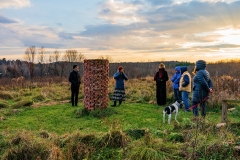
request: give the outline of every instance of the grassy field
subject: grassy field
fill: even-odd
[[[44,106],[36,108],[26,108],[22,110],[14,116],[9,116],[6,120],[1,122],[0,125],[1,131],[8,132],[15,132],[19,130],[29,130],[33,132],[37,132],[43,130],[57,134],[72,133],[76,131],[80,131],[87,134],[90,133],[104,133],[108,131],[110,127],[113,122],[117,122],[122,128],[122,130],[128,130],[133,128],[144,129],[148,129],[153,133],[160,129],[167,129],[172,130],[174,125],[163,124],[163,119],[162,112],[164,107],[160,107],[156,105],[152,104],[128,103],[123,104],[121,107],[113,107],[108,109],[111,110],[111,115],[102,118],[98,118],[93,116],[83,116],[81,117],[77,116],[76,111],[83,109],[83,103],[78,107],[72,107],[70,103],[65,104],[56,105],[52,106]],[[206,119],[207,122],[215,124],[221,122],[221,113],[209,112]],[[181,109],[178,116],[178,121],[181,122],[183,118],[192,118],[192,113],[182,111]],[[237,117],[233,119],[231,116],[231,121],[238,121]],[[174,123],[174,115],[172,118],[172,123]]]
[[[120,107],[110,107],[103,111],[96,110],[86,114],[82,103],[77,107],[72,107],[69,101],[70,100],[68,86],[63,84],[54,84],[51,86],[41,87],[36,87],[31,90],[27,89],[6,89],[2,88],[0,95],[0,157],[5,160],[26,159],[49,159],[53,160],[62,159],[121,159],[137,160],[142,159],[146,160],[171,159],[240,159],[240,153],[234,148],[240,145],[240,106],[233,106],[237,109],[232,112],[228,112],[228,121],[226,126],[218,128],[216,125],[221,122],[221,105],[213,101],[214,98],[210,99],[208,106],[206,119],[199,118],[194,120],[192,112],[179,111],[178,119],[179,123],[174,121],[174,115],[172,118],[171,124],[163,123],[162,111],[165,106],[160,107],[154,104],[154,83],[149,80],[134,80],[127,83],[127,101]],[[173,103],[172,94],[168,91],[168,102]],[[109,91],[111,97],[113,83],[111,81]],[[81,102],[83,97],[81,93],[80,100]]]

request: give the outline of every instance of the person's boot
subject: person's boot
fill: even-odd
[[[111,105],[111,107],[115,107],[116,106],[116,102],[115,100],[113,105]]]
[[[121,106],[122,102],[123,101],[119,101],[119,106]]]

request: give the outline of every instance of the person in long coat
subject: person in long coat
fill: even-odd
[[[110,106],[115,107],[117,102],[118,100],[119,102],[119,106],[121,106],[123,100],[124,102],[126,97],[125,94],[124,80],[128,80],[128,78],[124,71],[124,68],[121,66],[119,66],[116,73],[113,75],[115,76],[113,76],[116,82],[115,87],[114,93],[112,97],[112,99],[114,102],[114,104]]]
[[[168,80],[169,79],[167,71],[165,70],[165,66],[162,62],[159,66],[159,69],[157,73],[155,74],[154,79],[156,82],[156,93],[157,103],[160,107],[161,106],[166,104],[166,83]]]
[[[209,95],[213,90],[213,85],[210,76],[209,72],[205,69],[206,67],[206,62],[203,60],[198,60],[196,63],[195,70],[196,68],[196,74],[193,79],[193,87],[192,100],[193,112],[194,116],[198,116],[198,104],[200,104],[201,110],[201,115],[204,119],[206,115],[206,100],[208,99]]]

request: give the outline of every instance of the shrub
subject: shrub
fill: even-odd
[[[2,160],[17,159],[48,159],[48,158],[50,154],[50,148],[48,144],[44,141],[38,139],[30,133],[24,132],[23,133],[19,133],[15,136],[12,139],[10,145],[5,151],[2,157]]]
[[[183,134],[179,133],[170,133],[169,137],[168,138],[169,141],[180,142],[184,142]]]
[[[34,103],[32,102],[34,101],[28,99],[20,101],[13,105],[12,106],[13,109],[17,109],[22,107],[25,106],[30,106]]]
[[[44,97],[41,93],[40,95],[38,95],[32,98],[34,102],[40,102],[45,100],[45,95]]]
[[[10,106],[6,103],[8,102],[2,101],[0,101],[0,109],[3,108],[8,108]]]
[[[172,143],[165,142],[164,143],[162,139],[152,139],[150,135],[146,134],[145,137],[145,139],[149,139],[148,140],[146,144],[146,140],[144,141],[140,139],[136,141],[129,145],[128,158],[128,159],[135,160],[143,159],[146,160],[158,160],[179,159],[183,159],[183,157],[178,156],[180,155],[179,150],[180,146],[177,144],[172,145]]]
[[[22,99],[24,98],[22,97],[17,97],[12,100],[16,102],[23,100]]]
[[[126,134],[132,138],[137,140],[138,139],[142,138],[145,134],[145,129],[130,129],[126,131]]]
[[[208,159],[232,159],[233,152],[233,148],[230,146],[226,146],[228,145],[221,143],[223,142],[216,142],[212,144],[210,144],[206,146],[206,144],[200,147],[199,148],[196,153],[197,158]]]
[[[7,100],[12,99],[13,99],[13,97],[10,93],[6,92],[2,92],[1,90],[0,94],[0,98],[3,99]]]
[[[89,158],[91,154],[95,152],[95,148],[91,145],[89,144],[94,144],[95,139],[96,139],[94,135],[82,135],[79,133],[77,133],[73,135],[66,140],[65,141],[67,150],[68,158],[71,159],[87,159]]]
[[[126,139],[126,135],[122,132],[117,130],[111,130],[113,131],[109,131],[111,132],[102,137],[102,141],[101,141],[103,145],[109,148],[118,148],[122,147],[123,143],[123,140]]]
[[[231,132],[236,135],[239,136],[240,136],[240,129],[239,131],[240,126],[240,122],[236,122],[234,123],[229,123],[228,126]]]
[[[3,135],[1,133],[0,135],[0,156],[3,155],[3,154],[9,145],[8,141],[7,143]]]
[[[40,131],[39,133],[39,137],[44,138],[49,138],[49,133],[45,131]]]

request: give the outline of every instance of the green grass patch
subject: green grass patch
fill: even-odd
[[[5,149],[0,151],[0,155],[9,158],[22,156],[23,151],[32,156],[32,158],[36,158],[37,152],[41,153],[42,158],[56,157],[57,154],[64,158],[69,157],[73,159],[139,159],[139,155],[143,159],[163,159],[208,158],[222,158],[214,154],[211,156],[207,156],[208,153],[212,153],[224,154],[223,158],[228,158],[233,155],[232,149],[225,144],[230,140],[234,140],[238,143],[237,138],[240,118],[234,114],[229,114],[228,118],[231,123],[227,127],[218,129],[214,126],[221,121],[221,112],[207,112],[206,119],[198,122],[192,120],[192,113],[180,110],[177,118],[179,123],[175,122],[172,116],[171,124],[163,123],[162,113],[164,106],[158,106],[153,104],[131,103],[125,102],[119,107],[110,107],[103,111],[99,110],[92,111],[87,114],[82,115],[84,108],[82,103],[79,107],[72,107],[70,103],[39,107],[34,108],[28,107],[26,108],[22,107],[20,112],[9,108],[4,110],[6,120],[0,122],[0,130],[2,134],[0,137],[0,145]],[[211,151],[206,152],[203,148],[207,146],[211,146]],[[40,144],[43,148],[37,148]],[[231,132],[237,132],[233,135]],[[228,151],[229,154],[225,155]]]

